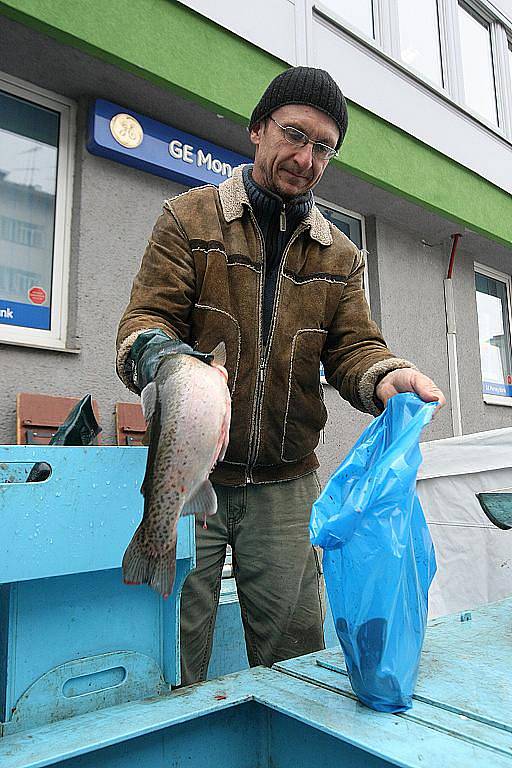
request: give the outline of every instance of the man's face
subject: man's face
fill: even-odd
[[[285,139],[283,131],[275,122],[268,118],[254,125],[250,133],[251,140],[256,146],[256,151],[252,178],[260,185],[285,199],[302,194],[313,188],[320,180],[329,161],[317,158],[313,153],[313,145],[310,143],[305,146],[294,146]],[[334,148],[339,138],[339,130],[333,119],[323,112],[313,107],[302,105],[288,105],[277,108],[271,116],[284,127],[291,126],[300,130],[310,138]]]

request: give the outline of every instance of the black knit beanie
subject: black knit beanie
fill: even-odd
[[[284,71],[271,81],[252,113],[249,125],[249,130],[258,122],[269,115],[279,107],[290,104],[302,104],[314,107],[324,112],[334,120],[339,128],[340,134],[336,147],[339,148],[345,136],[348,124],[348,116],[346,102],[341,90],[328,72],[317,68],[298,66]]]

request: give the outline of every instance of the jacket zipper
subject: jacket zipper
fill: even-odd
[[[286,232],[287,223],[286,220],[286,206],[284,202],[283,201],[282,207],[280,213],[280,231],[282,232]]]
[[[258,436],[261,417],[266,368],[271,349],[277,314],[277,300],[282,279],[282,268],[291,247],[299,235],[307,227],[299,226],[293,234],[283,252],[279,267],[279,275],[275,290],[271,326],[266,347],[262,349],[261,336],[263,304],[263,295],[265,280],[265,248],[262,233],[251,210],[251,216],[256,227],[262,248],[263,266],[260,290],[259,323],[259,365],[255,396],[255,405],[249,441],[249,454],[246,476],[246,483],[253,483],[252,472],[259,448]]]
[[[250,213],[260,245],[262,260],[262,269],[259,290],[258,323],[258,373],[255,390],[251,420],[251,426],[249,438],[248,455],[248,459],[246,471],[246,483],[253,483],[252,470],[255,431],[257,420],[257,416],[260,406],[260,400],[263,389],[264,377],[265,372],[264,367],[264,352],[262,349],[262,328],[263,296],[265,280],[266,266],[266,262],[265,245],[262,233],[255,216],[251,208],[249,208]]]

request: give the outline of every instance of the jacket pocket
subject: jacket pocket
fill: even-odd
[[[327,420],[327,411],[320,395],[320,357],[327,333],[324,329],[300,329],[295,335],[292,342],[288,383],[288,388],[281,451],[281,459],[286,462],[295,462],[307,456],[314,451],[318,443],[320,433]]]
[[[229,313],[217,307],[197,303],[194,308],[193,325],[194,336],[200,351],[209,352],[222,340],[226,345],[226,369],[228,373],[228,382],[232,399],[235,395],[238,377],[241,347],[241,334],[239,322]]]

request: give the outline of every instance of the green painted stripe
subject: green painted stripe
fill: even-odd
[[[35,29],[176,92],[236,121],[246,123],[257,100],[268,82],[287,65],[173,0],[108,0],[89,0],[85,4],[64,0],[0,0],[0,12]],[[360,107],[351,102],[349,132],[338,162],[343,168],[375,184],[507,245],[512,245],[512,197],[481,177]]]
[[[342,148],[341,159],[349,171],[367,180],[415,202],[460,224],[507,245],[512,245],[512,196],[477,174],[358,106],[351,103],[350,110],[351,121],[346,142]]]
[[[163,86],[177,91],[182,95],[241,122],[246,122],[257,99],[271,79],[285,68],[285,64],[187,8],[171,0],[88,0],[84,3],[65,0],[0,0],[0,12],[57,39]]]

